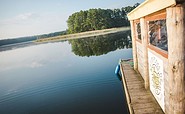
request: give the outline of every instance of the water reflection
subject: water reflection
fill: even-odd
[[[44,44],[48,43],[50,42],[42,42],[38,43],[34,41],[27,41],[29,42],[17,43],[4,45],[0,46],[0,52],[5,51],[17,49],[22,48],[33,46]],[[67,40],[62,40],[60,41],[56,41],[59,42],[64,42]]]
[[[88,56],[86,57],[93,56],[97,56],[101,55],[106,54],[109,52],[117,50],[117,49],[130,48],[132,47],[130,35],[132,33],[129,31],[123,31],[125,32],[121,32],[114,34],[105,35],[90,37],[91,38],[75,39],[69,41],[72,46],[72,52],[76,53],[75,54],[75,55],[84,56]]]
[[[88,46],[94,50],[101,47],[101,51],[97,50],[92,54],[95,54],[99,51],[98,55],[102,54],[107,53],[106,55],[102,56],[85,57],[77,56],[71,51],[74,44],[70,45],[68,41],[64,42],[57,42],[31,46],[0,52],[0,114],[91,114],[127,114],[127,107],[125,98],[123,92],[122,84],[115,76],[114,71],[118,61],[121,58],[125,59],[132,58],[132,49],[120,49],[128,47],[123,41],[129,41],[129,39],[119,38],[118,35],[114,34],[115,36],[108,37],[107,41],[105,36],[97,39],[88,38],[86,39],[80,39],[84,42],[88,42],[88,44],[91,40],[94,45]],[[111,47],[114,48],[107,47],[102,48],[105,46],[111,46],[110,44],[115,45]],[[111,50],[117,50],[109,53]],[[105,50],[107,52],[102,52]],[[119,33],[120,35],[123,33]],[[122,41],[122,43],[118,42]]]

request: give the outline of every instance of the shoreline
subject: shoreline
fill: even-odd
[[[52,42],[64,40],[75,39],[79,38],[83,38],[87,37],[96,36],[108,34],[119,32],[124,31],[131,30],[130,27],[123,27],[119,28],[115,28],[107,29],[100,30],[90,31],[78,33],[72,34],[64,35],[53,37],[38,39],[34,42],[36,42],[40,43],[41,42]]]

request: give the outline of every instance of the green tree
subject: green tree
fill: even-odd
[[[86,31],[97,30],[105,29],[114,27],[118,27],[129,26],[129,22],[127,16],[127,14],[139,5],[139,3],[137,3],[133,6],[130,6],[124,7],[120,9],[112,9],[114,10],[108,9],[91,9],[84,11],[82,11],[74,13],[70,16],[69,17],[67,21],[68,27],[68,33],[77,33]]]

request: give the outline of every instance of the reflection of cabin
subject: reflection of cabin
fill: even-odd
[[[185,0],[147,0],[127,15],[129,20],[130,20],[132,33],[133,55],[134,65],[134,69],[138,71],[144,79],[145,83],[145,88],[150,90],[153,95],[165,113],[170,114],[185,114]]]

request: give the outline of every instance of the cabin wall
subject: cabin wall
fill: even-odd
[[[149,84],[150,90],[157,101],[165,113],[165,110],[170,110],[168,109],[169,105],[169,86],[168,69],[168,58],[167,58],[163,56],[159,53],[154,50],[153,50],[149,48],[148,49],[148,60],[149,58],[148,62],[149,78]],[[155,82],[158,83],[162,84],[161,83],[163,84],[161,85],[153,85],[152,83],[153,77],[149,75],[151,75],[151,70],[150,72],[151,68],[149,67],[153,64],[150,62],[150,58],[151,56],[149,55],[155,55],[153,56],[159,60],[161,64],[159,64],[159,68],[160,67],[162,68],[162,72],[158,72],[158,73],[162,73],[161,77],[162,79],[162,80],[155,80],[154,78],[154,81],[158,81],[159,82]],[[140,73],[144,80],[145,80],[144,71],[144,48],[141,42],[137,41],[136,42],[137,57],[138,67],[138,72]],[[156,95],[155,92],[156,91],[160,91],[160,95]],[[155,87],[159,90],[154,90],[155,88]],[[159,77],[155,77],[157,78],[161,79]],[[153,86],[154,88],[152,91]],[[161,81],[160,83],[159,81],[160,81]],[[158,87],[159,86],[161,87]]]
[[[156,44],[153,44],[153,42],[151,42],[153,37],[159,39],[162,41],[161,37],[162,35],[164,40],[164,36],[168,36],[167,35],[165,27],[166,11],[162,10],[160,11],[143,18],[137,19],[139,20],[134,20],[135,24],[135,29],[131,29],[135,31],[136,31],[136,50],[138,66],[138,71],[141,75],[144,80],[146,89],[150,89],[151,92],[160,106],[163,110],[165,113],[166,107],[170,106],[169,105],[169,89],[168,68],[168,53],[166,47],[161,49],[161,44],[159,48],[158,46],[160,45]],[[141,37],[139,37],[140,31],[141,29]],[[140,23],[140,27],[137,26],[138,23]],[[157,34],[154,37],[153,34]],[[155,28],[155,27],[159,27],[160,28]],[[163,45],[166,46],[166,45],[167,44]]]

